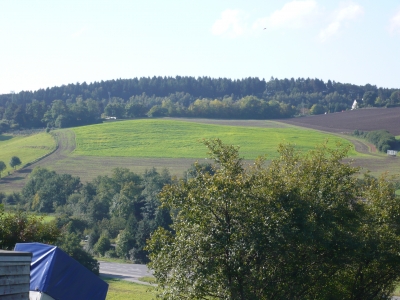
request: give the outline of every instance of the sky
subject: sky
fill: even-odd
[[[360,85],[370,84],[386,88],[400,88],[400,0],[377,1],[373,0],[346,1],[326,0],[283,1],[279,0],[204,0],[200,1],[130,0],[67,0],[0,0],[0,94],[30,90],[77,83],[126,78],[162,76],[203,76],[239,79],[248,77],[271,78],[313,78]]]

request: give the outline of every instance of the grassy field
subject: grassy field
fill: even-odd
[[[101,278],[109,284],[109,287],[106,299],[109,300],[152,300],[156,298],[155,288],[151,286],[143,285],[117,279],[105,278]],[[400,296],[400,286],[396,288],[396,289],[393,295],[396,296]]]
[[[4,161],[8,168],[1,174],[6,174],[12,171],[12,169],[9,165],[9,162],[12,156],[18,156],[22,163],[18,168],[41,157],[54,150],[56,146],[55,142],[51,135],[46,133],[33,134],[35,135],[23,136],[0,135],[0,161]]]
[[[326,134],[312,130],[302,129],[294,127],[278,128],[267,128],[236,126],[226,126],[169,120],[131,120],[126,121],[94,125],[74,128],[76,139],[76,148],[72,155],[77,156],[127,157],[156,158],[204,158],[206,152],[205,147],[199,141],[204,139],[220,138],[225,143],[240,146],[240,154],[247,159],[254,159],[260,155],[267,154],[268,159],[277,157],[277,147],[279,143],[288,142],[295,145],[300,150],[308,150],[314,148],[316,144],[322,143],[328,138],[331,145],[339,141],[345,145],[350,145],[350,142],[334,135]],[[358,155],[353,148],[348,155],[353,156]]]
[[[392,158],[382,154],[371,151],[370,146],[365,142],[346,135],[332,134],[311,129],[298,127],[274,121],[258,120],[222,120],[200,119],[144,119],[114,122],[76,128],[56,130],[52,132],[59,146],[55,152],[36,163],[7,177],[0,180],[0,192],[10,193],[21,190],[27,181],[30,173],[34,167],[39,166],[61,173],[65,173],[80,177],[82,182],[92,181],[97,175],[110,175],[113,169],[117,167],[127,168],[134,172],[141,174],[146,170],[154,167],[160,170],[167,168],[173,176],[180,177],[195,161],[206,162],[207,149],[200,141],[204,138],[219,138],[225,143],[240,146],[240,154],[251,163],[253,159],[259,155],[267,154],[267,160],[277,157],[277,144],[284,142],[294,144],[300,150],[312,149],[315,145],[329,139],[330,145],[334,146],[336,141],[340,141],[344,144],[354,143],[349,154],[351,158],[355,159],[355,165],[360,166],[367,170],[371,170],[371,175],[378,176],[387,170],[392,174],[398,173],[398,157]],[[49,134],[43,134],[35,136],[21,137],[0,136],[0,156],[4,154],[3,149],[12,152],[21,157],[23,164],[39,156],[53,148],[56,143]],[[19,153],[34,149],[32,159],[25,157]],[[43,142],[34,144],[30,140],[34,138]],[[7,157],[2,159],[8,164]],[[42,138],[48,139],[46,143]]]
[[[53,215],[47,215],[43,216],[43,222],[47,223],[52,221],[55,220],[56,217]]]
[[[54,215],[43,215],[32,213],[28,213],[31,215],[37,217],[43,217],[42,223],[46,223],[50,222],[56,219],[56,216]],[[5,214],[8,215],[13,214],[13,212],[10,212],[6,211]]]
[[[109,284],[109,287],[106,299],[109,300],[147,300],[156,299],[155,292],[154,293],[155,288],[151,286],[138,284],[130,282],[117,279],[105,278],[101,278]]]

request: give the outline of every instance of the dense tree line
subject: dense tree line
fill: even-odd
[[[113,257],[117,257],[139,263],[148,262],[148,253],[144,249],[146,241],[159,226],[169,231],[172,221],[170,211],[160,207],[158,195],[164,185],[171,184],[174,180],[166,169],[159,172],[155,169],[146,170],[141,176],[123,168],[114,169],[111,176],[99,176],[92,181],[83,184],[78,177],[67,174],[58,174],[45,168],[36,167],[30,175],[28,181],[20,193],[5,194],[0,192],[0,249],[11,249],[16,242],[29,241],[45,242],[57,245],[95,273],[98,274],[99,268],[97,261],[91,255]],[[54,213],[58,216],[54,222],[48,223],[42,223],[42,219],[17,210],[16,216],[12,214],[5,214],[2,209],[2,205],[22,209],[29,212],[42,214]],[[199,175],[193,165],[183,176],[188,179]],[[204,164],[202,169],[211,172],[210,165]],[[80,246],[80,242],[85,239],[87,243],[84,249]],[[116,245],[111,247],[111,240]]]
[[[56,213],[60,216],[57,220],[57,227],[63,230],[63,238],[60,242],[61,246],[80,257],[85,255],[76,248],[77,240],[87,239],[86,251],[99,256],[117,257],[143,263],[148,261],[147,254],[143,249],[147,240],[152,232],[160,226],[168,230],[172,222],[169,210],[159,208],[159,201],[157,195],[165,184],[171,184],[173,180],[167,170],[159,172],[155,169],[148,170],[141,175],[135,174],[127,169],[121,168],[114,169],[111,176],[99,176],[92,181],[82,184],[79,178],[66,174],[58,174],[47,169],[38,167],[30,175],[29,180],[20,193],[0,196],[0,200],[7,205],[16,205],[22,207],[26,210],[41,213]],[[94,264],[90,259],[85,259],[89,266]],[[116,247],[111,247],[110,241],[116,242]]]
[[[112,97],[120,98],[126,101],[132,96],[145,94],[160,97],[165,97],[178,92],[185,94],[189,94],[196,98],[219,98],[233,94],[237,97],[241,97],[249,95],[261,96],[265,90],[265,81],[257,78],[247,78],[239,80],[235,80],[224,78],[197,77],[199,78],[175,76],[177,77],[145,77],[129,79],[123,79],[104,81],[87,84],[86,82],[66,85],[33,91],[24,91],[17,94],[0,95],[0,105],[4,106],[5,103],[10,101],[18,104],[22,104],[30,102],[34,99],[45,102],[48,106],[53,101],[57,99],[74,101],[80,96],[85,100],[90,98],[98,101]]]
[[[386,130],[378,130],[374,131],[366,132],[359,130],[354,130],[353,135],[363,138],[364,138],[376,146],[377,149],[382,152],[387,152],[387,150],[398,150],[400,143],[393,134],[390,133]]]
[[[400,90],[381,88],[368,84],[364,86],[344,84],[329,80],[325,82],[318,79],[301,78],[282,79],[272,78],[268,81],[257,78],[249,78],[234,80],[225,78],[193,77],[147,77],[96,82],[88,84],[84,82],[39,90],[34,92],[24,91],[17,94],[0,94],[0,132],[10,129],[49,127],[65,127],[85,125],[100,122],[102,116],[121,118],[150,117],[168,116],[173,117],[243,118],[259,119],[284,118],[300,114],[334,112],[350,109],[353,102],[357,99],[359,107],[391,107],[400,105]]]

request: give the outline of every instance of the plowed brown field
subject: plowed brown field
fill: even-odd
[[[395,136],[400,135],[400,107],[398,108],[387,108],[361,109],[328,114],[296,118],[277,120],[281,122],[288,124],[310,128],[325,131],[336,133],[352,133],[355,129],[366,131],[380,130],[382,129],[387,130]]]

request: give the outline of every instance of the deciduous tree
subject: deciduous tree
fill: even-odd
[[[6,164],[2,161],[0,161],[0,179],[1,177],[1,173],[7,168]]]
[[[60,230],[57,227],[54,222],[47,223],[43,222],[43,217],[36,217],[20,211],[15,213],[5,213],[2,206],[0,208],[0,249],[11,250],[14,248],[16,243],[23,242],[31,242],[54,243],[61,234]]]
[[[21,165],[22,162],[21,162],[20,158],[16,156],[12,156],[9,163],[12,168],[16,169],[17,166]]]
[[[89,253],[84,250],[80,244],[80,238],[74,233],[63,232],[65,233],[57,240],[56,244],[69,255],[91,271],[97,275],[99,275],[99,265],[98,261],[93,258]]]
[[[306,154],[297,153],[292,146],[279,146],[280,158],[273,161],[267,168],[260,158],[253,166],[245,168],[236,147],[224,145],[220,140],[205,141],[215,162],[213,175],[198,168],[198,176],[167,186],[160,193],[162,205],[173,212],[172,232],[159,228],[152,236],[148,244],[151,262],[149,266],[153,269],[162,299],[377,299],[388,298],[399,276],[395,270],[400,267],[400,257],[396,251],[399,240],[400,202],[396,197],[392,185],[383,178],[379,179],[367,178],[361,183],[355,176],[359,170],[341,162],[348,151],[340,147],[331,149],[325,144]]]

